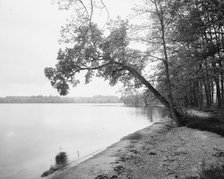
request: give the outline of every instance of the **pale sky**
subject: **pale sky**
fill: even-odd
[[[51,87],[50,83],[44,75],[44,67],[54,66],[56,63],[56,58],[59,47],[58,41],[60,36],[60,27],[65,24],[66,13],[58,10],[57,4],[51,4],[51,0],[0,0],[0,97],[6,96],[21,95],[25,96],[32,95],[58,95],[57,91]],[[112,87],[108,85],[108,82],[98,78],[95,78],[90,84],[86,85],[82,82],[77,88],[71,88],[69,96],[90,96],[99,94],[106,95],[115,95],[120,86]],[[124,17],[128,15],[132,5],[131,0],[104,0],[110,12],[110,17],[114,18],[118,15]]]

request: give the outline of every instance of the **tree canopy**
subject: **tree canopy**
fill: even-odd
[[[142,23],[135,26],[130,26],[127,20],[118,19],[110,22],[107,27],[108,35],[93,22],[94,7],[98,7],[96,2],[101,3],[100,8],[106,8],[102,1],[89,0],[87,4],[80,0],[65,0],[59,1],[63,7],[69,8],[78,3],[79,5],[76,10],[81,18],[76,21],[70,21],[66,26],[62,28],[62,41],[69,45],[67,47],[58,51],[57,64],[53,67],[45,68],[45,75],[51,81],[51,85],[62,95],[68,94],[69,88],[69,84],[76,86],[80,80],[76,78],[76,74],[85,71],[85,82],[89,83],[94,75],[108,80],[111,85],[115,85],[118,81],[123,83],[125,88],[133,87],[138,88],[143,86],[171,111],[173,117],[178,124],[181,119],[177,106],[186,107],[191,106],[198,107],[211,106],[216,103],[219,108],[224,102],[224,32],[224,2],[221,0],[210,0],[206,1],[200,0],[143,0],[139,2],[135,9],[136,15],[142,17]],[[158,67],[154,78],[157,82],[152,84],[148,75],[144,72],[145,68],[150,61],[158,60]],[[133,38],[149,46],[146,51],[141,51],[130,47]],[[143,36],[130,37],[130,30],[135,31],[136,34],[143,34]]]
[[[110,33],[108,36],[104,37],[102,32],[99,29],[96,24],[91,24],[91,28],[89,25],[81,27],[77,26],[73,34],[75,38],[73,40],[74,46],[71,48],[60,49],[58,53],[56,68],[46,68],[45,71],[46,76],[51,80],[52,86],[56,88],[61,95],[67,95],[69,87],[68,83],[75,85],[79,84],[79,80],[75,78],[75,74],[82,71],[86,71],[85,80],[86,84],[90,82],[93,76],[103,77],[104,79],[109,80],[111,85],[115,85],[118,81],[122,81],[126,86],[133,81],[133,77],[127,69],[129,66],[133,68],[139,72],[143,69],[144,65],[145,58],[141,55],[139,51],[131,49],[127,47],[129,42],[127,36],[127,30],[128,26],[126,21],[119,21],[113,22],[110,28]]]

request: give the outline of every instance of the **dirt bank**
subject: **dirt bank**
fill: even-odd
[[[208,132],[191,129],[185,127],[175,128],[172,127],[171,122],[161,122],[136,132],[125,137],[117,143],[111,146],[104,151],[81,163],[78,166],[72,167],[60,173],[53,175],[50,179],[71,179],[116,178],[129,178],[138,179],[159,178],[157,179],[166,178],[184,178],[188,176],[197,176],[203,163],[210,164],[224,162],[224,139],[218,135]]]

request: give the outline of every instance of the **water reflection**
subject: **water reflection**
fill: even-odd
[[[157,122],[163,119],[170,114],[169,113],[169,112],[165,107],[161,106],[153,106],[149,107],[145,109],[146,115],[147,116],[149,121],[152,122]]]
[[[0,104],[0,111],[0,178],[27,178],[32,179],[37,178],[54,163],[55,155],[62,150],[66,152],[71,160],[76,160],[77,157],[82,158],[110,145],[126,135],[148,126],[153,121],[157,121],[166,114],[161,108],[157,107],[147,109],[126,107],[120,104],[113,105],[97,104],[38,104]]]

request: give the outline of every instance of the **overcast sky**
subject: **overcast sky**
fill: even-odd
[[[65,12],[59,11],[56,4],[51,4],[51,0],[0,0],[0,96],[25,95],[57,95],[56,90],[51,87],[49,82],[44,75],[44,68],[50,66],[55,66],[57,53],[59,46],[58,41],[60,33],[60,27],[65,24],[66,15]],[[99,94],[106,95],[115,95],[119,87],[118,86],[110,87],[107,82],[96,78],[93,82],[87,85],[81,84],[77,87],[70,90],[69,96],[90,96]],[[130,0],[106,0],[105,2],[110,12],[110,17],[114,18],[118,15],[125,17],[130,11],[132,5]]]

